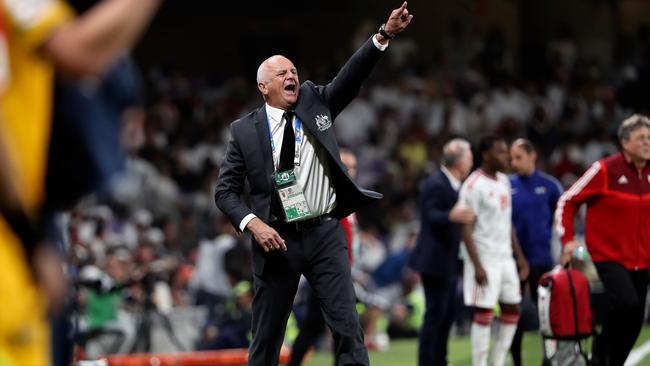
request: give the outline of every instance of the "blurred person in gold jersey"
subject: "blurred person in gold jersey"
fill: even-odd
[[[0,82],[3,89],[0,103],[0,208],[0,296],[2,303],[0,314],[0,366],[37,366],[50,364],[49,331],[47,323],[47,303],[55,305],[60,302],[66,288],[60,262],[54,248],[45,243],[38,220],[44,197],[44,184],[51,122],[53,81],[55,72],[75,80],[98,77],[120,56],[127,52],[139,37],[163,0],[103,0],[78,18],[63,0],[0,0],[0,25],[3,37],[0,42]]]

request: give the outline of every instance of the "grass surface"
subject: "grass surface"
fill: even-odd
[[[370,352],[370,360],[372,366],[413,366],[417,365],[417,339],[407,340],[393,341],[390,346],[390,350],[383,352]],[[523,365],[527,365],[536,366],[541,365],[542,356],[540,336],[535,332],[527,332],[524,337],[522,348],[522,357]],[[469,337],[456,337],[451,339],[449,347],[449,361],[455,366],[471,366],[471,353]],[[331,354],[324,352],[314,352],[309,362],[305,363],[306,366],[333,366],[333,360]],[[642,330],[641,334],[637,342],[637,347],[650,339],[650,326],[645,326]],[[640,365],[650,365],[650,355],[638,364]],[[509,358],[505,365],[511,365]]]

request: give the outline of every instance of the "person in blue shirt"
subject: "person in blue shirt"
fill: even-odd
[[[522,284],[522,294],[526,294],[525,288],[528,284],[528,291],[534,304],[537,304],[537,284],[541,275],[551,270],[555,263],[551,253],[553,217],[557,202],[562,192],[561,186],[556,179],[540,171],[536,167],[537,154],[532,143],[526,139],[517,139],[512,144],[510,150],[512,174],[510,178],[512,192],[512,221],[521,247],[530,267],[530,273],[526,282]],[[521,322],[511,346],[511,351],[514,366],[521,366],[521,353],[522,329]]]

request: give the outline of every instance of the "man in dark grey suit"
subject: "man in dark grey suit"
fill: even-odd
[[[455,206],[458,196],[458,191],[462,182],[468,175],[472,167],[473,157],[470,144],[463,139],[453,139],[444,145],[441,169],[426,179],[421,185],[419,206],[421,227],[416,246],[410,258],[409,266],[420,273],[425,294],[426,307],[424,320],[419,336],[418,366],[447,366],[447,342],[454,315],[453,307],[456,284],[460,237],[459,223],[472,223],[476,216],[470,208]]]
[[[318,86],[308,81],[299,86],[297,70],[291,61],[282,56],[272,56],[260,65],[257,75],[258,88],[266,101],[264,106],[231,124],[231,137],[214,196],[217,204],[239,231],[250,231],[253,236],[253,258],[254,292],[252,330],[253,338],[249,354],[249,365],[277,365],[286,324],[301,274],[305,275],[320,301],[325,319],[331,330],[335,341],[337,365],[368,365],[369,361],[355,307],[355,298],[351,280],[344,232],[337,220],[380,198],[380,194],[362,189],[351,179],[341,161],[332,125],[335,118],[355,96],[392,38],[403,31],[412,20],[404,2],[401,7],[392,11],[386,23],[353,55],[329,84]],[[247,180],[250,191],[251,209],[247,206],[241,196]]]

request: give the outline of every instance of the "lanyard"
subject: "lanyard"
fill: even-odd
[[[294,165],[299,166],[300,164],[300,156],[301,150],[300,148],[302,140],[302,136],[301,121],[297,115],[295,115],[295,124],[294,128],[295,142]],[[267,113],[267,120],[269,132],[269,137],[272,149],[272,156],[274,163],[274,170],[277,170],[279,162],[279,156],[276,162],[276,146],[273,137],[271,124]],[[285,123],[292,123],[292,121],[285,121]]]

